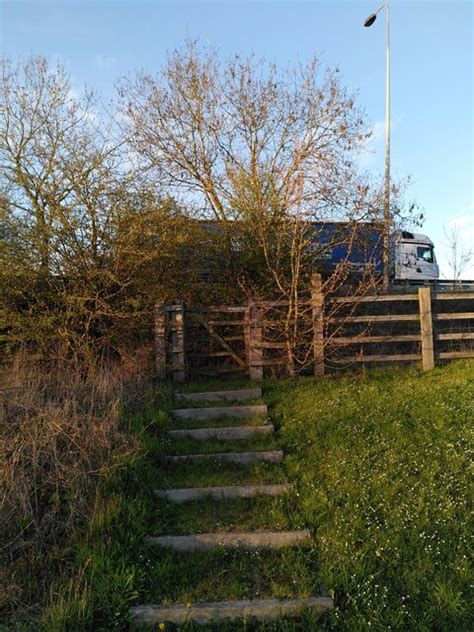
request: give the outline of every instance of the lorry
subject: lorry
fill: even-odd
[[[325,276],[331,276],[340,265],[349,267],[347,277],[356,278],[368,273],[381,278],[383,274],[383,223],[376,221],[356,221],[348,222],[327,220],[329,221],[314,221],[307,224],[306,242],[314,268]],[[392,285],[403,284],[433,282],[439,279],[439,270],[434,251],[434,244],[428,236],[403,230],[393,230],[389,238],[389,277]],[[207,235],[221,235],[222,230],[218,222],[211,220],[200,220],[199,224]],[[237,239],[234,245],[236,252],[240,249]],[[234,222],[234,228],[238,227],[240,223]]]
[[[331,222],[314,222],[311,226],[311,248],[316,267],[320,268],[323,274],[331,274],[341,263],[350,266],[352,276],[359,276],[369,271],[381,276],[383,272],[383,225],[378,222]],[[391,233],[389,239],[389,274],[392,284],[436,281],[439,277],[439,270],[434,251],[434,245],[430,238],[426,235],[405,230],[398,230]]]

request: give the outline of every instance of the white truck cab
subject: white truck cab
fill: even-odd
[[[414,280],[422,282],[424,281],[437,280],[439,277],[439,267],[436,261],[433,242],[426,235],[404,231],[400,231],[394,235],[394,281]]]

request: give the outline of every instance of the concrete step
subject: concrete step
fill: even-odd
[[[190,438],[200,440],[214,439],[221,440],[233,440],[244,439],[255,435],[270,434],[274,432],[274,428],[273,424],[269,423],[264,425],[256,426],[217,427],[171,430],[166,433],[169,438]]]
[[[258,485],[248,485],[232,486],[212,487],[190,488],[163,490],[155,490],[154,495],[160,499],[165,499],[174,503],[178,503],[209,498],[215,500],[242,498],[250,498],[258,495],[277,496],[285,494],[292,490],[292,485],[288,484],[262,484]]]
[[[217,622],[233,621],[237,619],[267,621],[276,620],[282,617],[290,617],[297,616],[304,608],[318,611],[333,609],[334,605],[331,598],[323,596],[313,596],[304,598],[288,599],[273,599],[230,601],[209,603],[181,604],[167,606],[151,605],[141,605],[130,608],[129,613],[131,630],[146,626],[153,627],[162,622],[169,622],[180,626],[191,621],[201,625]]]
[[[149,545],[169,548],[181,552],[188,552],[198,550],[209,550],[218,548],[250,550],[265,549],[278,549],[306,543],[310,541],[310,531],[305,529],[298,531],[282,531],[228,532],[206,533],[183,536],[150,536],[145,538],[145,543]]]
[[[209,392],[183,393],[175,393],[175,399],[183,401],[244,401],[259,398],[262,396],[262,388],[246,388],[248,389],[230,390],[225,390]]]
[[[248,405],[246,406],[209,407],[174,409],[172,412],[177,419],[215,419],[224,417],[247,418],[257,415],[267,415],[267,405]]]
[[[234,463],[244,465],[251,464],[258,461],[277,463],[282,463],[284,454],[282,450],[272,450],[270,451],[242,452],[233,452],[206,454],[198,454],[186,455],[168,456],[164,457],[166,463],[179,463],[209,461]]]

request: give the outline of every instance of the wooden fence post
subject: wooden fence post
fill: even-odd
[[[156,377],[159,379],[166,379],[167,365],[166,367],[167,350],[166,313],[162,303],[156,303],[154,310],[154,328],[155,350],[155,365]]]
[[[261,314],[259,308],[249,301],[244,318],[244,336],[249,378],[253,380],[259,380],[263,379],[263,349],[260,345],[263,339],[263,331],[261,319]]]
[[[424,288],[419,288],[418,292],[419,304],[419,310],[421,337],[422,367],[424,371],[430,370],[434,368],[434,344],[432,318],[431,303],[431,291],[429,287]]]
[[[244,340],[245,354],[247,369],[247,374],[250,379],[250,302],[248,302],[244,313],[243,320],[243,330]]]
[[[174,305],[170,306],[171,318],[171,336],[172,346],[171,350],[172,356],[172,375],[173,381],[182,382],[186,380],[185,334],[185,310],[183,301],[179,301]]]
[[[324,298],[322,290],[321,274],[317,273],[313,273],[311,277],[311,298],[312,316],[313,338],[314,376],[319,376],[323,375],[325,370],[324,367]]]

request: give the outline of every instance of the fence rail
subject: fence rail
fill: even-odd
[[[157,305],[155,312],[156,367],[158,375],[180,381],[193,376],[241,372],[253,379],[262,379],[268,371],[292,374],[310,366],[314,375],[322,375],[328,368],[367,363],[420,362],[424,371],[433,368],[436,360],[474,358],[474,293],[471,288],[438,291],[428,287],[420,287],[411,292],[375,295],[324,296],[322,280],[319,275],[313,275],[306,299],[298,304],[298,315],[293,317],[287,301],[253,302],[238,306],[186,306],[182,301],[172,305]],[[293,360],[296,346],[304,359],[296,369]],[[287,334],[293,326],[292,337]]]

